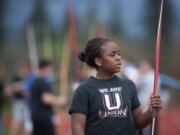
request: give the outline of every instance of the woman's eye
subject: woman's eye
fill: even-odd
[[[108,56],[114,57],[115,55],[116,54],[111,54]]]

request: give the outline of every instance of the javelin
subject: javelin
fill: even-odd
[[[155,69],[154,82],[153,92],[152,94],[153,96],[156,95],[157,92],[158,80],[159,64],[160,58],[160,53],[161,37],[162,21],[163,6],[164,0],[162,0],[161,3],[160,15],[159,20],[158,30],[157,34],[156,49],[155,65]],[[157,111],[153,110],[152,121],[152,130],[151,134],[152,133],[151,135],[154,135],[155,123],[156,116],[156,112]]]

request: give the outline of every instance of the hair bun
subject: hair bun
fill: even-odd
[[[80,52],[78,57],[80,61],[85,62],[86,61],[86,57],[84,52]]]

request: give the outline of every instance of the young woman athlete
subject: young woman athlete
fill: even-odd
[[[136,88],[133,82],[129,80],[121,78],[114,73],[120,72],[121,66],[121,60],[120,51],[118,47],[112,40],[105,38],[96,37],[88,41],[87,45],[84,51],[79,54],[79,58],[82,62],[86,62],[89,66],[93,67],[98,71],[95,77],[91,76],[80,84],[75,93],[72,102],[69,112],[71,114],[72,130],[72,135],[136,135],[136,129],[140,129],[146,127],[151,122],[152,116],[152,109],[159,111],[162,105],[161,100],[159,96],[151,96],[149,100],[149,107],[147,111],[143,113],[140,108],[140,103],[136,92]]]

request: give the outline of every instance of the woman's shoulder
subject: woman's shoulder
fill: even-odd
[[[132,80],[129,79],[125,77],[120,75],[116,75],[119,80],[123,82],[132,83]]]
[[[131,80],[125,77],[121,76],[117,76],[117,77],[122,84],[124,85],[131,86],[135,86],[135,83]]]
[[[94,80],[92,76],[89,77],[80,81],[80,85],[85,86],[90,84],[94,82]]]
[[[81,81],[80,81],[79,85],[76,90],[80,91],[83,90],[87,90],[92,86],[93,86],[94,81],[93,81],[91,77],[90,77],[86,79],[85,79]]]

